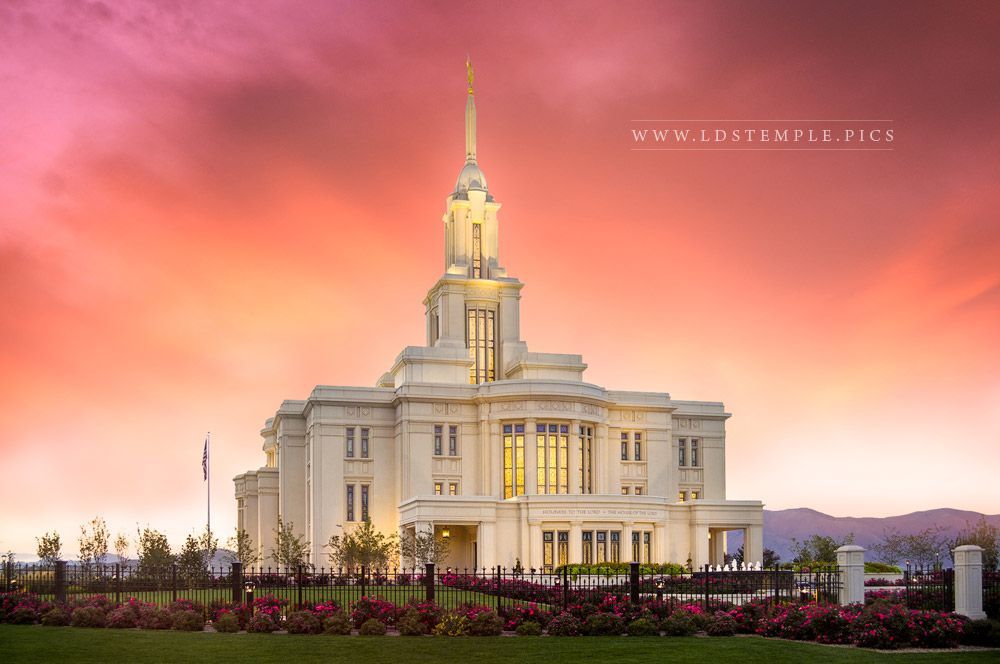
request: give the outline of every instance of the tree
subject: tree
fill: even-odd
[[[768,548],[764,548],[762,553],[763,557],[763,561],[747,561],[751,566],[757,562],[761,562],[763,568],[767,569],[775,566],[780,560],[780,556],[773,550]],[[738,564],[744,561],[744,547],[742,544],[734,555],[724,554],[724,562],[728,564],[732,562]]]
[[[56,531],[51,533],[45,533],[41,538],[36,538],[37,546],[37,556],[44,564],[54,564],[61,559],[61,542],[59,534]]]
[[[436,537],[432,531],[423,532],[407,532],[400,540],[400,550],[402,558],[414,567],[430,563],[440,564],[449,557],[450,549],[450,538]]]
[[[254,544],[250,535],[246,530],[238,529],[235,535],[227,540],[227,544],[232,551],[228,556],[231,562],[241,562],[245,568],[249,568],[257,564],[261,559],[259,549]]]
[[[171,565],[175,562],[167,538],[163,533],[147,526],[138,532],[137,543],[138,571],[140,575],[148,579],[163,580],[167,578]]]
[[[130,546],[127,538],[123,533],[119,533],[114,540],[114,548],[120,563],[125,563],[127,559]]]
[[[79,545],[79,557],[84,569],[88,571],[92,565],[101,565],[107,555],[110,536],[104,519],[98,516],[93,519],[87,524],[81,525],[81,534],[78,541]]]
[[[919,566],[930,566],[940,561],[940,555],[946,544],[942,528],[934,526],[915,533],[902,534],[898,530],[894,529],[884,531],[883,539],[871,547],[877,558],[882,562],[895,565],[902,561],[906,561]]]
[[[996,570],[1000,564],[1000,528],[989,523],[982,515],[979,521],[974,525],[967,522],[967,527],[960,532],[955,539],[948,543],[949,555],[953,556],[952,550],[958,546],[969,544],[980,546],[983,550],[983,570]]]
[[[838,541],[831,537],[815,534],[801,542],[796,539],[792,539],[792,550],[794,554],[793,562],[798,564],[819,563],[836,563],[836,551],[839,547],[853,543],[854,539],[853,533],[849,533],[842,541]]]
[[[331,563],[349,570],[362,566],[371,569],[386,568],[398,558],[399,546],[395,534],[387,535],[375,530],[370,520],[365,519],[359,528],[342,536],[332,535],[327,545],[330,550],[329,557]]]
[[[293,522],[285,523],[279,516],[278,523],[278,528],[273,531],[276,536],[276,546],[270,557],[278,567],[292,568],[305,563],[310,545],[309,541],[303,541],[303,536],[295,535]]]
[[[203,580],[207,577],[211,561],[217,550],[217,540],[208,529],[203,533],[196,537],[191,534],[188,535],[177,557],[177,562],[181,575],[189,582],[195,582]]]

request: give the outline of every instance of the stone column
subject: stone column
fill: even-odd
[[[750,525],[744,529],[744,560],[748,563],[763,563],[763,527],[760,525]]]
[[[568,456],[568,472],[569,476],[568,487],[569,494],[579,494],[581,491],[580,487],[581,467],[582,461],[580,449],[581,443],[580,428],[581,422],[577,418],[571,421],[569,437]]]
[[[659,563],[663,563],[667,562],[667,553],[666,530],[665,525],[661,524],[654,524],[653,543],[653,562]]]
[[[495,532],[496,527],[494,522],[481,522],[478,527],[477,546],[479,560],[478,565],[481,570],[483,568],[490,569],[497,566]]]
[[[723,565],[725,556],[725,531],[709,529],[711,539],[709,549],[709,563],[716,565]]]
[[[575,564],[582,563],[582,533],[581,522],[577,521],[571,522],[569,537],[569,564]]]
[[[624,562],[633,562],[632,541],[632,536],[634,524],[630,522],[623,524],[622,543],[622,552],[621,560]]]
[[[620,491],[611,491],[609,481],[607,476],[608,456],[608,443],[609,427],[605,424],[598,424],[595,428],[595,434],[593,454],[594,462],[592,466],[594,494],[620,493]]]
[[[536,419],[532,418],[526,418],[524,423],[525,429],[525,495],[535,495],[537,492],[537,480],[538,476],[537,459],[536,426]]]
[[[693,525],[690,530],[692,540],[689,547],[692,559],[692,564],[696,571],[702,569],[704,565],[709,563],[709,547],[710,541],[708,537],[709,533],[709,528],[704,525]]]
[[[846,545],[837,549],[836,553],[841,585],[839,596],[839,604],[844,605],[859,603],[864,603],[864,557],[865,549],[857,545]]]
[[[542,532],[540,523],[529,523],[529,536],[528,549],[529,553],[528,560],[522,564],[525,569],[535,568],[536,570],[542,568]]]
[[[964,615],[973,620],[983,619],[987,617],[982,608],[983,585],[982,580],[982,548],[976,545],[960,545],[953,550],[954,570],[955,613]]]

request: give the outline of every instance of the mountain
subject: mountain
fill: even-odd
[[[1000,515],[987,515],[977,512],[945,508],[914,512],[904,515],[885,517],[836,517],[808,508],[794,508],[783,510],[764,510],[764,546],[777,552],[783,561],[790,561],[793,557],[791,546],[793,538],[801,541],[815,534],[829,536],[839,540],[853,533],[855,543],[867,549],[882,540],[885,532],[895,530],[903,534],[916,533],[935,526],[942,527],[945,539],[952,539],[962,530],[977,522],[983,517],[993,526],[1000,527]],[[742,544],[742,535],[734,533],[728,536],[729,551],[734,551]]]

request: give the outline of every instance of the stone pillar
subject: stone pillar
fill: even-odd
[[[696,570],[703,568],[704,565],[709,563],[709,547],[710,541],[708,537],[709,533],[708,527],[703,525],[694,525],[690,531],[691,534],[690,551],[692,559],[692,564]]]
[[[865,549],[857,545],[846,545],[837,549],[836,553],[841,585],[839,596],[839,604],[844,605],[859,603],[864,603],[864,557]]]
[[[569,564],[575,564],[582,563],[582,533],[581,522],[575,521],[571,523],[569,537]]]
[[[632,540],[633,528],[634,524],[630,522],[623,524],[623,530],[622,553],[621,560],[624,562],[633,562]]]
[[[495,531],[497,526],[492,522],[481,522],[478,527],[477,548],[479,560],[477,565],[481,569],[483,568],[490,569],[497,565]]]
[[[653,562],[660,563],[668,562],[667,555],[666,526],[662,524],[654,524],[653,545]]]
[[[536,570],[542,568],[542,532],[540,523],[529,523],[529,536],[528,549],[529,553],[528,560],[523,563],[525,569],[535,568]]]
[[[709,563],[716,565],[723,565],[725,556],[725,531],[709,529],[711,537],[709,548]]]
[[[763,563],[763,527],[760,525],[750,525],[744,529],[744,560],[748,563]]]
[[[982,608],[983,585],[982,580],[982,548],[976,545],[960,545],[953,550],[954,570],[955,613],[962,614],[973,620],[983,619],[987,617]]]
[[[536,426],[536,419],[532,418],[527,418],[524,423],[525,429],[525,461],[525,495],[535,495],[537,492],[537,480],[538,476],[537,459]],[[530,566],[525,565],[526,568]]]
[[[568,472],[569,476],[568,487],[568,493],[573,494],[581,494],[580,483],[582,458],[580,450],[581,444],[580,428],[581,422],[577,418],[571,421],[569,437],[568,456]]]

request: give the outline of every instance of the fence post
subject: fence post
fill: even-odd
[[[704,567],[705,575],[705,581],[704,604],[704,611],[707,613],[709,610],[709,583],[710,565],[706,563]]]
[[[432,603],[435,599],[435,565],[432,561],[425,564],[425,600]]]
[[[982,548],[976,545],[960,545],[953,550],[954,573],[955,612],[964,615],[973,620],[986,618],[983,608]]]
[[[568,565],[564,565],[562,570],[563,578],[563,611],[566,611],[568,607],[568,598],[569,588],[568,590],[569,582]]]
[[[176,602],[177,598],[177,564],[173,563],[171,566],[171,579],[172,601]]]
[[[115,564],[115,600],[116,606],[121,605],[121,592],[122,582],[121,577],[122,571],[121,562]]]
[[[864,557],[865,549],[857,545],[846,545],[836,549],[837,564],[840,574],[840,589],[838,597],[838,604],[845,605],[864,602]]]
[[[236,604],[243,604],[243,599],[242,593],[243,589],[242,568],[242,563],[238,561],[231,563],[231,601]]]
[[[639,575],[640,563],[633,560],[630,564],[629,576],[630,596],[630,601],[635,604],[639,602]]]
[[[60,561],[55,562],[54,583],[54,592],[56,600],[62,602],[66,602],[66,561]]]

